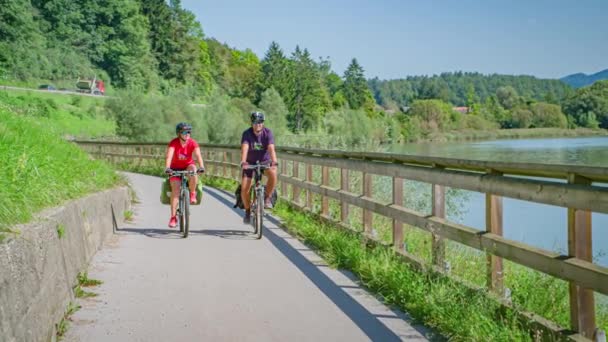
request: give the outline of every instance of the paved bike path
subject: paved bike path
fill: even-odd
[[[276,226],[272,219],[265,220],[265,236],[260,240],[254,240],[251,226],[243,224],[239,212],[232,209],[233,198],[216,189],[206,188],[202,205],[191,207],[191,233],[187,239],[182,239],[177,230],[167,228],[169,208],[159,202],[160,178],[127,173],[127,177],[136,191],[140,203],[136,204],[134,223],[122,227],[94,258],[89,269],[89,277],[102,280],[103,284],[93,289],[97,297],[77,300],[82,307],[73,317],[65,341],[351,341],[368,341],[427,340],[429,334],[423,327],[410,325],[406,316],[383,305],[356,284],[348,273],[329,268],[314,252]]]

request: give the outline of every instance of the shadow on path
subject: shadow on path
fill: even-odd
[[[397,318],[402,319],[411,323],[411,319],[409,319],[402,314],[392,311],[396,315],[392,316],[382,315],[374,315],[354,299],[320,270],[318,266],[313,264],[295,248],[290,245],[286,240],[279,236],[270,229],[265,227],[264,232],[264,236],[308,278],[344,313],[372,340],[377,341],[399,341],[403,339],[415,338],[420,336],[398,336],[380,321],[379,318]],[[206,187],[205,190],[208,194],[231,208],[233,205],[224,195],[231,196],[222,191],[212,188]],[[415,326],[411,327],[427,338],[435,340],[443,340],[429,331]],[[267,215],[266,219],[278,226],[281,222]],[[350,279],[356,281],[355,276],[342,272]],[[232,210],[242,215],[242,211]],[[360,287],[356,287],[362,290],[364,290]]]

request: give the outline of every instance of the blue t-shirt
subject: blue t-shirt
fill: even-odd
[[[259,135],[255,135],[252,127],[244,131],[242,135],[241,144],[248,144],[249,148],[246,160],[248,164],[254,164],[258,161],[261,163],[271,161],[270,154],[268,151],[268,145],[274,144],[274,138],[271,130],[265,127],[264,127]]]

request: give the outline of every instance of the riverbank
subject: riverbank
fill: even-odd
[[[441,142],[456,142],[510,139],[550,138],[578,137],[601,136],[608,136],[608,130],[602,129],[577,128],[573,129],[548,128],[530,128],[526,129],[504,129],[487,131],[469,130],[433,133],[422,139],[410,142],[420,143]]]

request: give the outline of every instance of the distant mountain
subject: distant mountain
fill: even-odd
[[[579,88],[590,85],[597,81],[602,80],[608,79],[608,69],[601,71],[591,75],[589,75],[582,73],[578,73],[566,76],[560,79],[563,82],[575,88]]]

